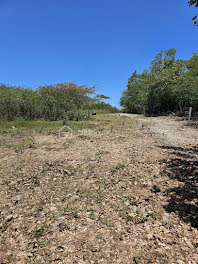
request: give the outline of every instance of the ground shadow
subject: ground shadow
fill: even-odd
[[[198,129],[198,121],[194,122],[196,121],[191,121],[187,123],[186,126],[191,127],[197,129]]]
[[[166,146],[161,147],[170,150],[171,158],[166,161],[166,167],[165,165],[162,173],[168,175],[172,179],[178,181],[177,187],[169,188],[167,192],[169,198],[168,203],[164,208],[169,212],[173,212],[180,216],[181,219],[185,221],[190,223],[193,227],[198,228],[198,159],[197,155],[198,149],[197,147],[189,148],[174,147]]]

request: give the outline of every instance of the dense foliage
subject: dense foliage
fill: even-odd
[[[116,111],[116,109],[110,105],[105,103],[102,99],[107,99],[104,95],[100,101],[98,101],[98,95],[93,98],[89,97],[95,92],[95,87],[79,86],[75,84],[71,83],[62,83],[54,85],[39,86],[37,90],[25,89],[21,87],[12,87],[4,85],[0,85],[0,119],[9,120],[13,120],[17,118],[23,118],[31,120],[40,119],[51,120],[55,120],[64,119],[66,114],[70,117],[77,116],[81,119],[87,115],[89,115],[89,110],[97,109],[111,112],[112,111]]]
[[[188,61],[180,60],[175,60],[176,50],[174,49],[170,49],[170,50],[157,54],[151,64],[149,69],[145,70],[139,75],[135,70],[130,78],[129,77],[127,88],[123,93],[121,98],[120,103],[126,112],[135,113],[160,114],[179,111],[185,111],[188,107],[193,106],[194,111],[198,111],[198,57],[196,52]]]

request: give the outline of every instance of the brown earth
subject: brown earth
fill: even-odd
[[[198,200],[197,193],[198,189],[197,130],[168,117],[165,123],[169,122],[174,123],[174,128],[181,125],[196,137],[191,141],[179,142],[169,140],[170,133],[163,130],[164,118],[152,118],[152,120],[134,116],[130,118],[122,116],[105,115],[96,117],[87,124],[83,123],[80,130],[63,129],[52,135],[39,134],[34,132],[23,133],[17,130],[11,138],[9,133],[0,136],[0,246],[0,264],[48,263],[115,264],[149,263],[198,264]],[[185,138],[185,132],[178,131],[177,140],[180,134]],[[168,134],[163,138],[163,132]]]
[[[182,147],[180,146],[196,145],[198,142],[198,133],[196,128],[198,128],[198,122],[192,121],[188,121],[183,118],[166,116],[162,117],[145,117],[138,115],[128,114],[122,113],[124,114],[118,114],[121,116],[125,116],[133,118],[136,118],[139,122],[140,126],[144,127],[150,130],[150,134],[151,134],[156,137],[160,140],[161,144],[167,144],[173,146],[177,146]]]

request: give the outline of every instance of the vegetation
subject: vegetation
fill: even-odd
[[[196,52],[189,60],[185,61],[180,59],[176,60],[175,56],[176,54],[176,49],[171,49],[164,52],[162,51],[156,55],[154,60],[152,61],[149,69],[145,70],[139,75],[135,70],[130,78],[129,77],[127,88],[123,93],[120,102],[121,106],[123,107],[125,112],[136,113],[144,113],[157,115],[170,112],[184,111],[191,106],[193,107],[194,111],[198,111],[198,57]]]
[[[189,0],[188,2],[190,6],[198,7],[198,0]],[[197,25],[198,27],[198,19],[197,21],[198,16],[197,15],[193,17],[194,25]]]
[[[27,120],[33,120],[42,119],[51,121],[60,120],[65,118],[66,115],[69,120],[78,120],[87,119],[89,116],[89,110],[99,110],[111,112],[116,112],[117,109],[108,104],[103,101],[110,98],[103,95],[98,95],[91,99],[91,95],[94,94],[96,89],[95,86],[89,88],[85,85],[79,86],[75,84],[71,83],[61,83],[61,84],[41,86],[35,91],[30,89],[25,89],[21,87],[13,87],[4,85],[0,85],[0,120],[14,120],[18,118],[23,118]]]
[[[162,264],[179,263],[197,263],[197,170],[198,166],[197,157],[197,133],[193,128],[185,126],[186,122],[166,119],[159,117],[156,121],[149,122],[150,118],[139,118],[104,114],[94,116],[89,120],[76,122],[68,120],[71,130],[64,130],[59,133],[63,121],[33,121],[18,119],[10,122],[0,121],[0,198],[1,202],[0,227],[0,263],[47,263],[134,263],[158,263]],[[159,144],[159,138],[162,143],[164,133],[171,135],[165,143]],[[148,123],[150,128],[142,131],[141,122]]]

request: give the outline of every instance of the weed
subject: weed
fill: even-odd
[[[127,223],[133,221],[133,216],[129,215],[127,215],[126,220]]]
[[[94,210],[92,207],[89,211],[89,217],[91,220],[95,220],[96,219],[96,215]]]
[[[33,121],[22,119],[21,118],[13,121],[0,121],[0,133],[14,133],[14,134],[18,133],[19,129],[22,129],[35,131],[40,133],[44,131],[48,128],[52,128],[56,129],[61,127],[61,121]]]
[[[45,235],[43,234],[46,232],[47,228],[47,226],[43,224],[41,225],[36,226],[34,230],[32,230],[31,234],[32,238],[36,238],[37,239]]]
[[[149,214],[155,221],[158,217],[157,214],[155,211],[154,211]]]
[[[73,139],[68,139],[64,142],[63,143],[63,148],[66,149],[73,143]]]
[[[140,254],[135,254],[133,258],[134,263],[137,264],[138,264],[141,256]]]
[[[148,219],[144,216],[142,216],[141,219],[141,223],[145,223],[147,220]]]
[[[165,159],[161,159],[158,161],[159,163],[160,164],[166,163],[166,160]]]
[[[28,140],[27,138],[25,143],[28,148],[34,148],[35,147],[35,143],[33,139],[32,138],[28,138]]]
[[[117,170],[124,169],[125,165],[122,163],[118,163],[115,168]]]
[[[42,205],[38,205],[35,209],[35,213],[36,215],[40,213],[41,211],[42,213],[43,207]]]
[[[75,219],[79,218],[78,211],[76,210],[74,210],[70,212],[68,216],[69,216],[70,219],[75,218],[77,218]]]
[[[103,178],[98,181],[99,185],[100,186],[104,188],[105,190],[107,186],[107,182],[105,178]]]
[[[107,225],[108,223],[108,216],[105,216],[100,218],[101,223]]]
[[[78,137],[82,139],[86,139],[89,138],[85,135],[82,134],[78,136]]]

